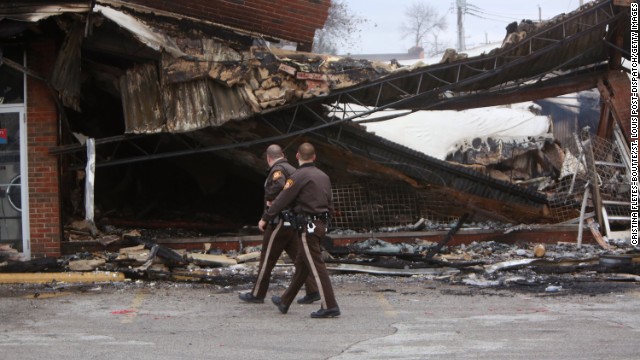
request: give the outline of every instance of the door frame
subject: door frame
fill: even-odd
[[[21,213],[22,242],[23,256],[27,261],[31,258],[30,221],[29,201],[28,168],[28,148],[27,144],[28,140],[27,132],[26,109],[24,105],[6,104],[8,105],[0,105],[0,113],[17,113],[19,117],[20,157]]]

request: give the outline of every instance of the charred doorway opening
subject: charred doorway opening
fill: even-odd
[[[262,188],[258,174],[239,165],[230,160],[208,155],[197,155],[174,159],[162,159],[113,167],[98,168],[96,172],[96,207],[104,221],[119,224],[147,227],[151,226],[192,228],[205,233],[213,233],[223,231],[234,231],[248,224],[255,224],[260,215],[262,198]]]
[[[263,184],[267,166],[257,153],[243,152],[241,158],[250,159],[251,166],[238,160],[237,156],[222,152],[213,154],[200,154],[133,162],[109,166],[96,167],[94,195],[96,225],[104,227],[109,225],[124,228],[184,229],[199,234],[211,235],[223,232],[236,232],[244,227],[256,225],[262,210]],[[77,167],[69,173],[64,184],[68,189],[68,196],[63,198],[67,222],[84,217],[84,169]],[[162,140],[154,146],[171,147],[173,142],[180,142],[180,136],[161,136]],[[127,146],[122,143],[115,146]]]

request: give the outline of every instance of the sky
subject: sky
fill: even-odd
[[[448,29],[439,34],[438,41],[446,47],[455,48],[457,41],[457,16],[455,10],[456,0],[344,0],[352,14],[368,20],[361,28],[360,34],[353,37],[354,45],[349,47],[341,46],[339,53],[346,54],[399,53],[406,52],[413,44],[409,37],[402,39],[401,24],[407,19],[406,9],[415,2],[422,2],[432,7],[440,14],[446,16]],[[505,27],[511,22],[524,19],[539,20],[548,20],[559,14],[572,12],[578,8],[581,0],[537,0],[533,1],[519,0],[466,0],[468,9],[474,9],[475,16],[467,13],[464,18],[465,40],[467,49],[488,42],[501,42],[506,34]],[[592,0],[582,0],[586,4]]]

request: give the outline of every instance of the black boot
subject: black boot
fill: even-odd
[[[289,306],[283,304],[280,296],[274,296],[276,295],[272,296],[272,303],[276,305],[278,309],[282,314],[286,314],[288,312]]]
[[[303,297],[299,298],[297,301],[298,304],[310,304],[321,299],[320,294],[319,292],[315,292],[313,293],[307,294]]]
[[[246,292],[248,293],[241,293],[239,294],[239,298],[243,301],[251,303],[264,303],[264,299],[261,299],[254,296],[251,292]]]
[[[312,312],[310,316],[313,318],[331,318],[336,317],[341,315],[339,307],[332,307],[334,308],[326,309],[322,308],[315,312]]]

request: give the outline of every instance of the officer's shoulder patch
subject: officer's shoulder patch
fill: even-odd
[[[285,184],[283,190],[286,189],[290,188],[294,184],[294,180],[292,179],[288,179]]]
[[[283,175],[282,171],[278,170],[276,171],[274,171],[272,176],[272,180],[275,181],[283,177]]]

